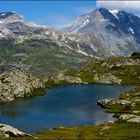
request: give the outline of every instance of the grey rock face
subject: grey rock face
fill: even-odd
[[[29,23],[25,22],[23,18],[23,17],[18,14],[14,12],[6,12],[4,13],[0,13],[0,30],[1,28],[0,34],[1,32],[0,36],[3,37],[11,37],[15,38],[16,36],[25,35],[31,35],[35,33],[37,34],[41,34],[43,31],[43,26],[42,28],[38,26],[38,27]]]
[[[15,39],[15,44],[21,44],[27,41],[28,42],[30,42],[31,39],[35,47],[41,45],[42,41],[44,43],[43,45],[50,48],[51,45],[53,50],[53,48],[60,49],[63,53],[63,51],[67,53],[72,52],[73,52],[77,53],[81,55],[90,57],[94,55],[97,56],[102,56],[96,52],[93,48],[95,47],[91,46],[91,42],[95,42],[93,41],[88,42],[88,37],[86,40],[82,37],[84,36],[75,35],[71,35],[51,28],[46,27],[48,26],[43,26],[28,22],[25,22],[21,15],[16,14],[18,13],[10,12],[6,12],[8,13],[3,13],[1,14],[6,16],[1,16],[0,21],[0,39],[7,38],[11,38]]]
[[[80,78],[76,77],[66,76],[62,73],[59,73],[59,74],[51,78],[54,80],[54,83],[59,83],[60,81],[64,81],[70,83],[82,83],[82,80]]]
[[[79,77],[65,76],[63,72],[61,73],[60,71],[59,73],[51,75],[51,76],[44,80],[45,83],[49,83],[50,81],[54,83],[55,84],[61,84],[61,83],[65,84],[69,83],[67,84],[79,84],[83,83],[81,79]]]
[[[110,11],[104,8],[99,8],[101,9],[97,9],[90,13],[82,16],[77,19],[72,26],[62,29],[66,32],[69,32],[73,34],[79,34],[88,37],[93,40],[96,39],[96,44],[95,46],[99,45],[97,49],[103,52],[108,56],[113,55],[129,55],[134,51],[140,51],[140,40],[139,35],[140,37],[140,31],[139,27],[140,23],[140,19],[139,17],[124,11],[118,11],[116,10]]]
[[[105,99],[97,101],[98,104],[104,107],[105,107],[109,105],[120,105],[124,107],[127,107],[134,106],[134,103],[131,102],[126,100],[118,100],[108,99]]]
[[[136,115],[128,114],[124,114],[120,116],[119,119],[126,120],[127,122],[140,123],[140,116]]]
[[[33,40],[38,46],[42,40],[46,47],[51,46],[56,49],[60,49],[62,52],[64,51],[68,53],[73,51],[78,54],[85,56],[99,58],[103,58],[108,56],[119,55],[123,55],[127,56],[136,51],[140,51],[140,31],[139,27],[140,23],[140,18],[132,14],[122,11],[110,11],[104,8],[100,8],[95,10],[92,12],[79,17],[72,26],[65,28],[60,31],[50,28],[32,23],[26,22],[24,20],[21,16],[13,12],[0,13],[0,38],[15,38],[15,44],[21,44],[27,41]]]
[[[30,73],[25,72],[18,70],[14,70],[16,71],[6,72],[0,75],[0,101],[12,101],[18,98],[28,97],[33,96],[32,93],[35,89],[39,89],[44,87],[43,86],[41,82],[34,76]]]
[[[94,77],[94,79],[96,83],[100,83],[113,84],[121,84],[122,80],[118,78],[110,73],[104,73],[104,74],[100,76],[96,74]]]

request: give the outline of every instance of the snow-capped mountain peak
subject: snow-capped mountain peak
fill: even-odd
[[[14,18],[12,17],[19,19],[19,20],[23,19],[23,16],[20,15],[13,11],[11,12],[1,12],[0,15],[0,20],[4,20],[10,18]]]
[[[16,41],[21,43],[28,38],[28,40],[33,39],[35,40],[34,44],[40,45],[39,41],[42,40],[44,46],[49,47],[47,46],[55,47],[61,47],[59,49],[66,52],[75,51],[76,53],[91,57],[105,57],[115,55],[129,55],[136,51],[140,51],[140,19],[139,17],[124,11],[113,10],[109,10],[104,8],[100,8],[81,16],[77,18],[77,20],[69,27],[67,27],[59,31],[48,27],[36,24],[32,22],[26,22],[23,17],[18,14],[14,12],[10,12],[0,13],[0,38],[7,37],[13,37]]]
[[[116,55],[114,54],[123,55],[130,54],[130,52],[136,51],[140,51],[140,19],[139,17],[125,11],[113,10],[109,10],[105,8],[99,8],[85,15],[79,17],[75,23],[71,26],[64,29],[63,28],[64,31],[72,34],[76,34],[83,35],[91,39],[91,40],[95,40],[96,38],[96,43],[100,46],[99,48],[103,51],[105,47],[106,48],[107,54]],[[88,23],[87,21],[88,18]]]

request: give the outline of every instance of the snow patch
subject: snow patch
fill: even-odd
[[[119,10],[109,10],[110,14],[111,12],[112,14],[115,18],[119,19],[118,15],[117,17],[118,11]]]
[[[67,45],[66,47],[70,49],[71,50],[73,50],[73,48],[71,48],[71,47]]]
[[[91,16],[88,14],[85,16],[88,18]]]
[[[131,19],[130,20],[131,22],[135,22]]]
[[[96,56],[94,56],[94,58],[98,59],[102,59],[100,57]]]
[[[78,50],[77,52],[87,56],[89,56],[87,53],[81,50]]]
[[[0,33],[0,37],[5,37],[1,34],[3,33]]]
[[[118,14],[117,13],[120,11],[116,10],[108,10],[112,13]]]
[[[130,30],[133,35],[134,33],[134,31],[130,26],[129,29]]]
[[[103,22],[109,21],[106,19],[101,19],[98,21]]]
[[[0,15],[3,16],[5,16],[5,13],[1,13]]]
[[[88,24],[89,23],[89,19],[86,19],[83,24],[84,25]]]
[[[75,33],[79,31],[79,29],[84,27],[90,22],[88,18],[83,21],[82,22],[78,28],[74,30]],[[78,24],[78,23],[77,22],[77,24]]]

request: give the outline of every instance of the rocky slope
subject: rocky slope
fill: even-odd
[[[60,85],[73,84],[81,84],[84,82],[80,79],[82,78],[76,77],[65,75],[64,71],[61,72],[59,72],[49,75],[48,75],[43,78],[43,82],[46,86],[47,87],[55,86],[58,85],[56,86]]]
[[[25,21],[22,16],[14,12],[10,12],[0,13],[0,69],[7,69],[8,66],[15,64],[20,66],[23,65],[33,70],[35,73],[43,75],[47,73],[57,72],[57,71],[66,69],[67,68],[75,68],[79,69],[84,65],[92,58],[96,58],[103,59],[108,56],[120,55],[127,56],[136,51],[140,51],[139,38],[139,30],[140,18],[132,14],[122,11],[110,11],[103,8],[99,8],[90,13],[89,13],[78,18],[78,19],[72,26],[60,31],[44,26],[39,25],[29,22]]]
[[[63,53],[64,49],[67,53],[73,50],[77,53],[80,54],[91,57],[104,57],[114,55],[129,55],[135,51],[140,51],[140,46],[139,29],[140,19],[139,17],[124,11],[111,11],[104,8],[99,8],[90,13],[84,15],[80,17],[76,20],[72,26],[66,28],[61,31],[56,30],[45,26],[38,25],[30,22],[26,22],[23,17],[18,14],[14,12],[10,12],[0,13],[0,30],[1,28],[0,37],[1,39],[6,38],[11,38],[15,39],[15,44],[23,44],[24,42],[33,41],[33,40],[37,43],[32,43],[34,46],[39,45],[43,40],[43,44],[47,47],[51,45],[56,48],[56,47],[60,48]]]
[[[7,39],[11,39],[11,37],[14,41],[14,44],[18,44],[19,45],[27,43],[28,46],[31,46],[30,45],[35,47],[44,45],[48,49],[53,49],[53,48],[62,50],[61,51],[61,52],[65,52],[67,53],[75,51],[75,53],[91,57],[92,55],[91,56],[87,54],[84,50],[87,47],[88,50],[86,51],[90,52],[91,51],[95,53],[97,55],[96,51],[92,51],[92,46],[91,48],[90,45],[90,43],[86,42],[83,38],[82,36],[76,35],[71,35],[64,33],[64,32],[53,29],[46,26],[37,25],[37,24],[29,22],[27,22],[18,14],[14,12],[6,12],[4,13],[0,13],[0,28],[1,30],[0,37],[2,40],[6,38]]]
[[[81,16],[74,22],[72,26],[62,29],[66,32],[68,32],[72,34],[76,34],[80,35],[89,40],[96,40],[96,44],[91,44],[96,48],[92,48],[95,49],[98,53],[102,53],[106,56],[117,55],[129,55],[134,51],[140,51],[140,37],[139,39],[140,33],[139,25],[140,23],[140,19],[139,17],[124,11],[113,10],[109,10],[104,8],[99,8],[90,13]]]
[[[18,70],[13,70],[15,71],[5,72],[0,75],[0,102],[12,101],[16,99],[21,98],[29,97],[33,96],[37,94],[37,89],[41,89],[44,88],[44,87],[40,81],[34,75],[29,72],[22,71]]]
[[[57,73],[46,77],[44,77],[44,82],[47,84],[45,85],[69,84],[73,84],[75,80],[75,83],[96,83],[115,84],[134,84],[139,85],[140,83],[140,72],[139,74],[140,68],[140,53],[135,53],[130,57],[110,57],[104,60],[98,60],[98,59],[90,61],[89,64],[88,64],[79,70],[72,69],[63,71],[61,73]],[[70,79],[73,79],[71,83]],[[52,80],[47,80],[50,79]]]
[[[76,35],[68,35],[63,33],[63,32],[43,26],[28,22],[25,21],[22,16],[14,12],[6,12],[4,13],[0,13],[0,66],[2,70],[5,69],[11,65],[15,64],[19,67],[21,67],[21,65],[24,65],[32,70],[36,73],[42,75],[45,73],[53,72],[61,70],[66,68],[67,67],[79,67],[85,63],[89,58],[89,56],[87,56],[79,51],[79,52],[74,49],[80,50],[78,49],[79,43],[84,47],[87,43],[82,41],[82,36],[81,39]],[[78,43],[76,41],[80,42]]]
[[[139,97],[140,93],[140,89],[139,87],[131,91],[124,93],[121,94],[119,98],[120,99],[111,100],[113,99],[104,99],[96,102],[104,108],[107,110],[105,111],[112,112],[120,119],[127,122],[138,123],[140,123],[140,95]]]

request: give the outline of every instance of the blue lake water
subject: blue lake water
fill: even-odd
[[[26,132],[32,132],[30,133],[36,132],[42,130],[53,128],[61,126],[72,126],[89,125],[93,125],[100,124],[113,119],[112,114],[106,113],[104,111],[101,107],[96,104],[96,101],[101,99],[108,98],[117,98],[121,92],[127,91],[134,88],[134,86],[126,85],[105,85],[89,84],[87,85],[79,85],[65,86],[57,87],[50,89],[49,88],[46,92],[47,94],[43,96],[37,96],[29,99],[19,100],[11,103],[7,103],[3,105],[0,105],[0,122],[3,123],[11,125]]]

